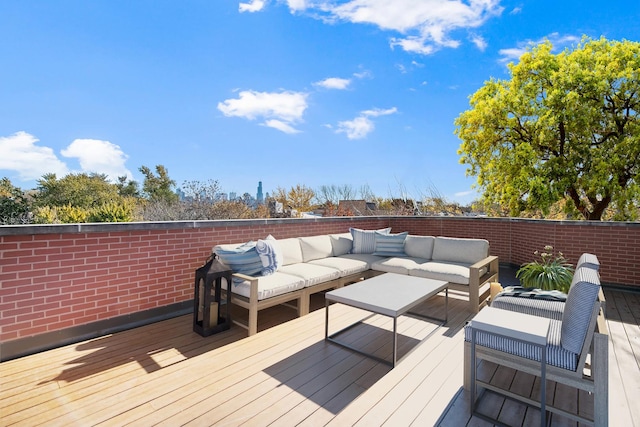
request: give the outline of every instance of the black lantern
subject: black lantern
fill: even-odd
[[[230,305],[230,291],[232,280],[232,270],[220,263],[215,254],[206,262],[206,264],[196,270],[195,279],[194,305],[193,320],[193,331],[205,337],[230,328],[231,322],[229,309]],[[224,293],[226,298],[222,299],[222,280],[226,278],[227,289]]]

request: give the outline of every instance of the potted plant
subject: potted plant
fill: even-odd
[[[540,259],[522,265],[515,275],[520,281],[523,287],[534,288],[539,288],[545,290],[556,290],[567,293],[572,282],[573,270],[572,266],[567,261],[561,252],[555,253],[553,246],[547,245],[542,253],[535,251],[534,255],[539,256]]]

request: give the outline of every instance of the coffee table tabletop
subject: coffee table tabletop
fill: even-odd
[[[324,297],[329,301],[341,303],[391,317],[398,317],[446,288],[448,283],[444,281],[423,278],[394,273],[386,273],[363,281],[330,291]]]

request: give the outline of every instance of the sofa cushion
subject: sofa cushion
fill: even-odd
[[[283,256],[278,241],[270,235],[265,239],[260,239],[256,244],[256,250],[258,253],[262,263],[262,275],[267,275],[275,273],[279,267],[283,265]]]
[[[298,238],[287,238],[285,239],[281,239],[278,241],[283,255],[283,265],[288,265],[303,262],[302,251],[301,252],[300,242]]]
[[[354,228],[350,228],[350,232],[353,237],[353,241],[352,254],[370,254],[374,252],[375,248],[375,234],[376,230],[369,230],[363,230]],[[377,230],[378,231],[388,234],[391,230],[391,228]]]
[[[428,261],[429,260],[421,258],[399,257],[388,258],[382,259],[371,264],[371,269],[373,270],[408,275],[410,270]]]
[[[567,298],[562,318],[562,326],[561,341],[562,347],[574,353],[580,354],[587,332],[591,318],[592,312],[600,290],[600,283],[597,271],[587,267],[583,267],[576,270],[574,274],[573,279]]]
[[[279,272],[266,276],[261,276],[257,278],[258,282],[258,300],[262,300],[304,288],[304,280],[298,277]],[[250,281],[236,281],[235,278],[231,287],[232,293],[250,298]],[[223,278],[222,283],[223,288],[227,290],[227,283]]]
[[[404,251],[408,257],[421,258],[428,260],[432,258],[433,249],[435,238],[432,236],[426,236],[408,235],[405,240],[404,245]]]
[[[346,254],[339,257],[344,258],[356,260],[367,263],[367,269],[371,269],[372,264],[386,258],[370,254]]]
[[[261,273],[263,267],[262,262],[256,249],[256,242],[251,241],[243,244],[229,244],[217,245],[213,248],[213,252],[219,257],[220,261],[228,267],[234,272],[249,275],[257,275]]]
[[[470,239],[442,237],[438,236],[435,240],[433,249],[432,260],[437,261],[442,261],[456,263],[466,263],[471,265],[485,258],[489,255],[489,241],[481,239]]]
[[[409,270],[409,275],[414,276],[446,281],[452,283],[467,285],[469,284],[470,271],[469,268],[470,264],[463,264],[444,262],[428,261]]]
[[[376,231],[374,235],[375,237],[375,248],[373,254],[378,256],[401,257],[406,256],[404,249],[404,245],[408,232],[393,234],[383,233]]]
[[[582,267],[586,267],[598,271],[600,266],[599,260],[596,255],[588,253],[583,253],[580,257],[576,265],[576,270]]]
[[[309,264],[313,264],[328,267],[336,269],[340,271],[340,277],[342,277],[362,272],[370,269],[367,262],[355,259],[351,259],[343,257],[329,257],[310,261]]]
[[[321,235],[317,236],[299,237],[301,250],[302,252],[303,262],[308,262],[314,260],[333,256],[333,250],[330,237],[327,235]]]
[[[331,241],[333,252],[333,256],[339,256],[350,253],[352,249],[353,243],[353,237],[351,233],[343,233],[339,234],[333,234],[329,236]]]
[[[278,271],[303,279],[306,287],[312,286],[321,283],[336,279],[340,277],[340,271],[334,268],[308,263],[298,263],[284,266]]]

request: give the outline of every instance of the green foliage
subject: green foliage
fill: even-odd
[[[551,42],[541,43],[523,55],[517,65],[509,64],[511,80],[491,79],[470,98],[471,108],[456,119],[456,134],[462,141],[459,151],[461,162],[469,166],[466,174],[476,176],[486,204],[496,203],[508,209],[511,215],[539,209],[546,214],[557,201],[567,199],[566,212],[590,220],[600,220],[609,206],[616,207],[616,219],[634,220],[638,215],[637,205],[640,199],[640,42],[593,40],[585,38],[575,49],[553,54]]]
[[[127,180],[127,176],[120,176],[117,183],[115,184],[117,188],[119,195],[123,197],[132,197],[137,198],[141,197],[138,187],[138,183],[133,180]]]
[[[30,221],[29,215],[30,211],[30,203],[28,199],[21,189],[12,185],[11,181],[7,178],[2,178],[0,181],[0,225],[21,224],[29,223]]]
[[[129,222],[134,221],[135,203],[133,199],[124,199],[121,201],[115,201],[107,202],[93,209],[89,212],[88,221],[91,222]]]
[[[522,265],[520,269],[516,272],[516,277],[519,278],[523,287],[539,288],[545,290],[551,290],[555,289],[565,293],[568,292],[572,279],[573,268],[566,260],[561,252],[555,254],[552,246],[545,246],[542,254],[535,250],[534,255],[540,256],[540,259]]]
[[[119,198],[118,190],[116,186],[107,181],[107,176],[102,174],[95,174],[80,173],[76,174],[69,174],[58,180],[55,174],[45,174],[42,179],[38,180],[38,192],[35,197],[37,206],[42,207],[46,206],[55,207],[73,206],[78,208],[89,209]]]
[[[150,201],[163,201],[170,204],[178,201],[178,195],[174,192],[175,182],[169,178],[168,171],[163,165],[157,165],[155,169],[156,170],[157,176],[147,167],[145,166],[140,167],[139,170],[145,177],[143,184],[143,193]]]
[[[34,215],[34,222],[41,224],[52,224],[83,223],[87,222],[90,215],[90,209],[69,205],[62,206],[44,206],[36,208]]]

